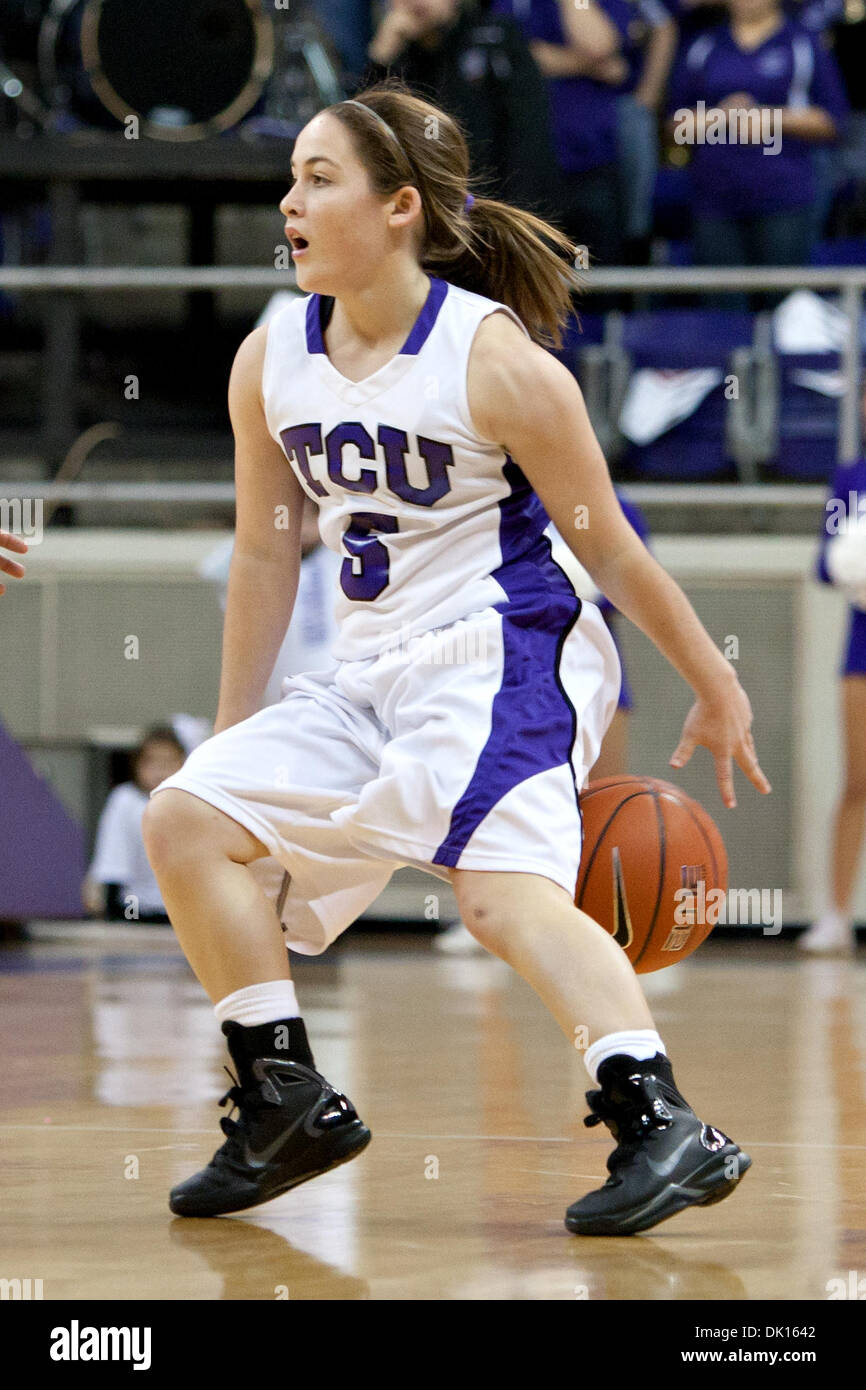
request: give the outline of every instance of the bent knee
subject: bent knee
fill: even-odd
[[[194,800],[189,794],[175,789],[168,789],[150,798],[143,812],[141,824],[143,841],[151,861],[165,859],[171,852],[186,841],[194,808],[186,805]]]
[[[456,890],[456,897],[464,925],[479,944],[499,956],[507,954],[508,944],[524,920],[524,914],[506,901],[496,898],[478,885],[465,885]]]
[[[450,876],[464,924],[479,943],[507,960],[513,943],[518,943],[528,928],[534,929],[541,920],[558,917],[565,911],[574,912],[573,901],[563,888],[553,881],[537,874],[460,871],[455,869]]]
[[[186,856],[199,853],[202,845],[208,836],[213,837],[214,828],[213,817],[222,815],[189,792],[174,788],[168,788],[149,799],[142,817],[142,834],[146,850],[153,866],[174,863]]]
[[[190,859],[216,855],[241,863],[248,863],[267,856],[272,852],[248,830],[221,810],[191,793],[179,788],[167,788],[152,797],[145,808],[142,820],[142,831],[145,847],[154,870]]]

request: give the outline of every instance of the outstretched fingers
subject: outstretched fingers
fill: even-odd
[[[696,741],[688,735],[684,733],[675,751],[670,760],[670,765],[677,768],[682,767],[689,761],[697,745]]]
[[[0,570],[14,578],[21,578],[25,572],[25,567],[19,562],[9,558],[2,553],[2,549],[11,550],[20,554],[26,554],[29,548],[26,542],[20,537],[12,533],[0,530]],[[0,584],[0,596],[5,592],[6,585]]]
[[[0,530],[0,547],[12,550],[18,553],[27,553],[29,548],[27,542],[21,537],[13,533]]]
[[[738,765],[757,789],[765,794],[771,793],[772,787],[760,766],[751,732],[747,732],[735,754]]]
[[[724,805],[730,809],[736,808],[736,799],[734,790],[732,758],[730,754],[713,754],[718,784]]]

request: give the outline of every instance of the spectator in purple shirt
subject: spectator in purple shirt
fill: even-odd
[[[536,61],[549,81],[555,150],[562,177],[561,206],[556,221],[579,246],[587,247],[588,263],[610,266],[623,263],[623,209],[618,168],[617,98],[629,74],[622,50],[634,12],[626,0],[590,0],[579,8],[570,0],[493,0],[492,12],[512,15],[522,26]],[[593,298],[593,310],[601,307],[600,300]]]
[[[837,67],[819,39],[787,16],[778,0],[728,0],[729,22],[696,38],[683,52],[673,78],[670,102],[674,140],[692,147],[693,235],[695,262],[701,265],[800,265],[807,262],[814,230],[813,207],[818,193],[811,154],[816,145],[835,142],[845,125],[848,107]],[[744,295],[736,305],[729,299],[730,307],[746,307]]]

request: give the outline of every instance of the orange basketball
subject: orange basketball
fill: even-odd
[[[691,954],[707,937],[719,913],[708,910],[727,892],[727,857],[721,834],[709,814],[677,786],[657,779],[622,775],[591,782],[580,798],[584,839],[575,903],[612,934],[623,948],[637,973],[649,973],[671,965]]]

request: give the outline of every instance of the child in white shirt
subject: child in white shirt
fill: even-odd
[[[148,861],[141,834],[141,819],[151,791],[163,780],[179,770],[185,761],[186,751],[173,730],[167,726],[157,726],[147,733],[133,756],[132,779],[112,788],[99,819],[94,856],[82,888],[82,899],[89,912],[96,916],[148,922],[168,922],[159,886]]]

